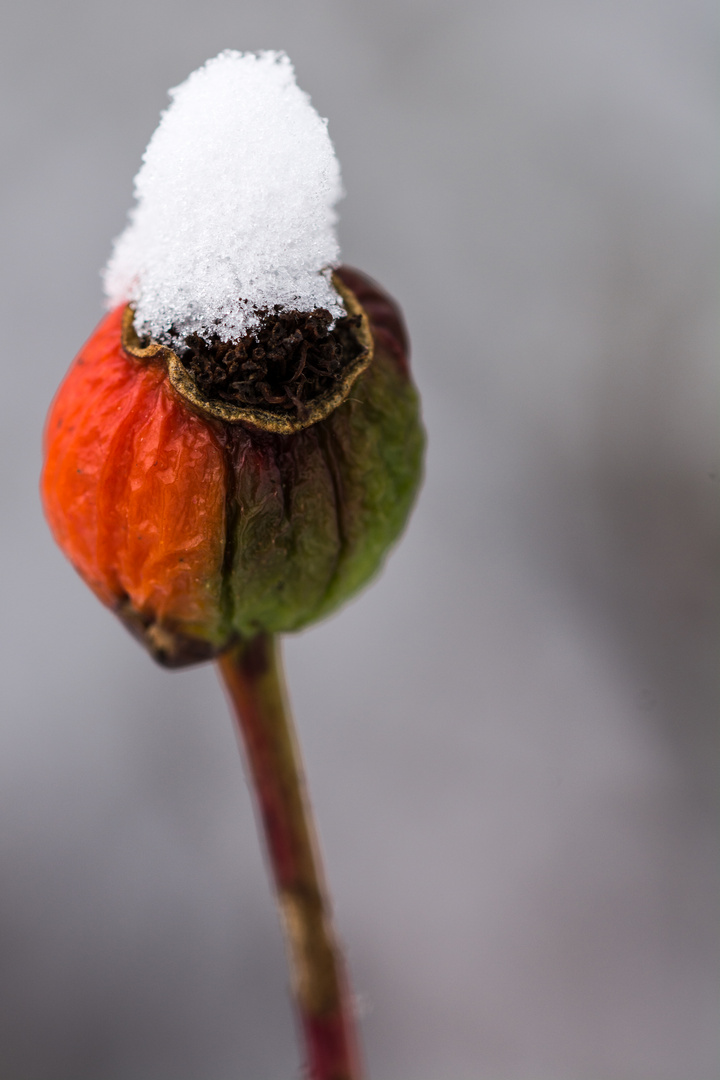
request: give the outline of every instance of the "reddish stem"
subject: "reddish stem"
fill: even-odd
[[[295,1001],[308,1056],[310,1080],[361,1080],[361,1067],[350,994],[341,956],[331,925],[330,910],[298,748],[287,703],[279,655],[273,636],[262,635],[241,643],[220,657],[219,667],[236,716],[264,832],[286,936]]]

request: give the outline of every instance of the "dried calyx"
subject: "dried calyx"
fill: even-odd
[[[262,312],[259,326],[237,341],[221,341],[216,335],[209,342],[196,333],[174,344],[174,350],[204,397],[238,406],[244,405],[275,409],[281,414],[303,417],[314,399],[335,388],[348,364],[357,354],[359,344],[354,334],[360,323],[360,316],[345,316],[331,330],[332,316],[325,308],[309,312],[283,311],[278,305],[273,312]]]
[[[172,387],[199,412],[232,423],[244,423],[278,434],[291,434],[322,420],[346,400],[355,381],[372,360],[372,338],[366,314],[351,291],[335,276],[332,281],[348,313],[331,327],[332,317],[324,308],[308,312],[276,310],[264,316],[259,326],[236,341],[221,341],[215,336],[208,341],[195,333],[168,347],[153,340],[139,339],[134,327],[133,307],[127,307],[123,326],[123,346],[130,355],[145,362],[165,362]]]

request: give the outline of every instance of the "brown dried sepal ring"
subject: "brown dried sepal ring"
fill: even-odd
[[[122,326],[122,344],[125,351],[138,360],[165,364],[167,369],[169,382],[177,393],[198,413],[232,424],[242,423],[274,434],[287,435],[296,433],[326,418],[347,399],[358,377],[367,369],[373,358],[373,340],[367,315],[352,291],[334,274],[333,286],[342,299],[347,313],[353,324],[348,335],[356,347],[351,350],[332,386],[306,403],[293,416],[270,407],[265,408],[254,405],[235,405],[225,401],[211,399],[201,392],[195,380],[174,350],[153,340],[145,346],[135,330],[133,306],[128,305],[124,312]]]

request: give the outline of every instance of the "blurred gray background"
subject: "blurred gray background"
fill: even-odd
[[[288,673],[339,920],[355,982],[373,1080],[714,1080],[718,1076],[717,553],[720,474],[716,297],[716,5],[705,0],[462,0],[86,2],[4,4],[2,41],[3,195],[1,478],[2,655],[0,756],[0,1076],[22,1080],[280,1080],[300,1075],[280,936],[230,718],[212,666],[167,674],[147,657],[82,584],[51,542],[37,499],[42,419],[63,372],[102,314],[99,272],[131,203],[131,181],[170,88],[221,48],[285,48],[335,140],[348,194],[341,208],[343,257],[381,280],[406,308],[430,441],[426,484],[409,530],[378,583],[331,621],[285,643]]]

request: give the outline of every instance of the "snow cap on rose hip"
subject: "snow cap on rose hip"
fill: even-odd
[[[334,204],[340,193],[339,171],[326,126],[297,85],[285,54],[224,52],[177,87],[146,152],[136,182],[137,204],[104,274],[112,310],[76,358],[53,403],[47,423],[42,491],[46,514],[60,547],[101,600],[115,610],[158,660],[172,667],[217,655],[239,637],[299,629],[336,608],[372,576],[406,521],[419,483],[423,444],[417,396],[409,378],[407,337],[396,304],[370,278],[337,264]]]
[[[324,121],[296,83],[291,62],[284,53],[267,51],[255,55],[225,51],[191,74],[184,83],[170,91],[171,102],[152,137],[135,180],[136,203],[127,228],[117,240],[104,277],[110,308],[129,300],[134,304],[136,330],[163,341],[171,329],[179,336],[195,333],[230,341],[259,323],[258,309],[275,307],[308,311],[326,307],[335,318],[344,314],[330,282],[330,269],[339,261],[335,205],[342,193],[339,165]]]

